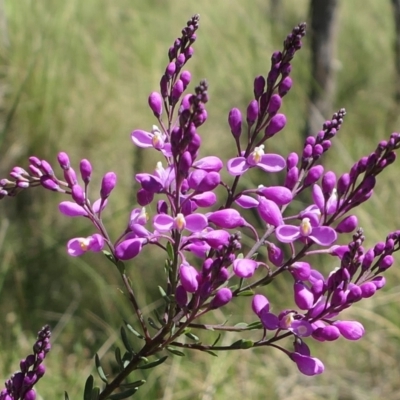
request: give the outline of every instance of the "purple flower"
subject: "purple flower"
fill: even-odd
[[[178,213],[176,217],[171,216],[166,214],[158,214],[154,217],[153,221],[153,225],[156,230],[160,232],[169,232],[173,229],[181,230],[186,229],[192,232],[199,232],[206,228],[208,224],[207,218],[202,214],[193,214],[185,216],[181,213]]]
[[[171,157],[172,155],[171,148],[171,144],[167,142],[167,138],[166,134],[162,133],[156,125],[153,125],[153,128],[151,132],[147,132],[142,130],[136,130],[131,133],[131,138],[134,144],[142,148],[148,148],[152,147],[162,152],[165,157]]]
[[[250,259],[235,259],[233,262],[233,270],[235,274],[236,275],[241,278],[249,278],[253,276],[256,270],[260,263]]]
[[[207,215],[208,221],[215,224],[216,226],[227,229],[233,229],[244,225],[245,221],[237,210],[233,209],[224,209],[209,214]]]
[[[303,218],[300,226],[286,225],[281,225],[277,227],[275,233],[278,240],[283,243],[291,243],[300,238],[310,238],[316,243],[323,246],[329,246],[336,241],[337,235],[334,229],[328,226],[319,226],[313,227],[311,223],[309,218]]]
[[[131,238],[124,240],[118,244],[115,248],[115,256],[119,259],[125,261],[133,258],[137,256],[141,251],[143,247],[148,241],[146,238],[141,238],[135,237],[137,238]]]
[[[81,237],[75,238],[68,241],[67,246],[67,251],[70,256],[76,257],[81,255],[88,251],[98,252],[102,250],[104,247],[105,242],[103,237],[99,234],[95,234],[85,238]]]
[[[182,264],[179,270],[180,280],[183,287],[186,291],[187,292],[192,293],[196,292],[199,286],[200,275],[196,269],[192,266],[188,264]]]
[[[232,292],[229,288],[223,288],[219,289],[215,296],[212,300],[210,304],[210,308],[212,309],[216,309],[222,307],[231,301],[232,297],[233,297]]]
[[[320,374],[324,372],[324,365],[319,359],[308,356],[296,352],[290,353],[290,358],[295,362],[300,372],[308,376],[312,376]]]
[[[244,157],[238,157],[230,159],[227,164],[227,169],[230,174],[234,176],[239,176],[245,173],[247,170],[256,166],[267,172],[278,172],[285,168],[286,163],[284,158],[277,154],[264,154],[264,145],[259,145],[261,146],[255,148],[253,152],[246,158]]]
[[[88,211],[83,207],[79,205],[74,202],[68,201],[64,201],[59,204],[59,211],[63,214],[69,217],[85,216],[89,215]],[[105,208],[107,204],[107,200],[103,201],[99,199],[95,201],[92,207],[92,211],[97,214]]]

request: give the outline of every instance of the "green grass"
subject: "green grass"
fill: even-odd
[[[195,46],[195,55],[188,65],[195,83],[206,76],[210,86],[209,119],[200,131],[203,138],[202,154],[218,153],[225,159],[231,155],[226,119],[230,108],[236,106],[244,109],[251,98],[253,77],[268,73],[270,52],[281,47],[282,40],[294,25],[308,18],[308,1],[281,1],[283,10],[279,18],[269,13],[269,3],[264,0],[188,1],[95,0],[59,2],[48,0],[4,0],[0,40],[0,117],[4,124],[16,103],[12,118],[0,138],[0,167],[2,178],[13,165],[26,165],[26,157],[34,154],[55,163],[57,151],[68,151],[75,166],[83,156],[91,160],[95,169],[92,196],[104,172],[112,170],[118,174],[118,185],[105,214],[109,230],[115,238],[124,228],[129,210],[133,207],[133,169],[147,171],[153,169],[156,161],[150,151],[136,152],[128,135],[135,128],[149,129],[155,121],[147,105],[147,95],[156,88],[167,61],[167,50],[189,17],[195,13],[201,13],[201,26]],[[32,190],[0,203],[0,239],[0,382],[18,367],[18,360],[28,353],[37,331],[43,323],[54,326],[53,349],[46,361],[47,373],[36,389],[43,399],[61,398],[63,391],[68,390],[71,399],[82,398],[84,377],[94,372],[92,358],[95,352],[101,353],[107,370],[112,367],[110,356],[114,346],[119,343],[118,332],[122,319],[134,320],[119,289],[121,282],[112,265],[97,255],[75,259],[67,258],[64,245],[70,237],[92,233],[86,221],[69,220],[56,212],[61,196],[39,190]],[[316,378],[304,378],[284,355],[271,349],[221,354],[217,359],[202,353],[168,360],[166,364],[143,376],[150,381],[136,395],[136,399],[333,399],[398,399],[398,369],[400,330],[398,304],[400,293],[398,268],[388,272],[388,287],[372,299],[347,311],[348,319],[360,319],[368,329],[363,341],[355,343],[341,341],[314,345],[313,352],[326,363],[326,373]],[[393,94],[394,71],[392,50],[394,35],[390,3],[353,1],[341,3],[337,59],[338,86],[335,107],[345,107],[348,112],[344,125],[325,161],[337,174],[347,171],[358,158],[373,151],[378,141],[389,136],[399,125]],[[399,227],[398,200],[400,193],[397,164],[382,175],[373,198],[356,212],[367,235],[366,248],[385,238],[386,233]],[[271,144],[271,150],[284,154],[300,149],[310,78],[308,37],[293,64],[294,87],[285,100],[283,109],[288,117],[288,126]],[[147,317],[157,306],[157,293],[146,282],[160,281],[160,255],[147,250],[139,260],[131,263],[129,272],[140,301],[150,305],[144,310]],[[225,315],[217,313],[216,319],[252,320],[250,308],[234,304]],[[276,301],[287,302],[291,291],[282,280],[270,294]],[[224,339],[228,344],[236,339],[233,335]],[[320,265],[327,272],[333,265]]]

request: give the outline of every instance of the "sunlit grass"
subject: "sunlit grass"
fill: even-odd
[[[268,1],[183,1],[97,0],[58,2],[47,0],[3,0],[7,38],[0,42],[0,114],[3,122],[15,103],[16,110],[1,140],[1,178],[15,164],[26,165],[26,157],[34,154],[55,163],[57,151],[69,152],[75,166],[83,156],[92,160],[95,170],[91,196],[96,199],[98,183],[104,173],[113,169],[118,175],[118,186],[104,215],[114,238],[125,228],[128,212],[133,206],[133,168],[150,171],[158,160],[147,150],[139,155],[130,142],[129,133],[136,128],[149,129],[155,121],[147,105],[147,95],[156,88],[167,61],[167,50],[189,17],[195,13],[201,13],[201,24],[193,58],[188,65],[193,77],[193,87],[201,78],[207,78],[210,86],[209,120],[201,129],[204,156],[218,151],[224,159],[232,155],[233,146],[226,122],[229,109],[234,106],[244,109],[251,98],[253,77],[268,72],[271,52],[281,47],[282,40],[294,25],[308,18],[308,1],[282,1],[283,11],[279,19],[270,14]],[[56,212],[61,196],[36,190],[1,202],[0,241],[0,314],[5,322],[0,330],[0,381],[18,368],[18,360],[28,353],[37,331],[43,323],[50,323],[54,328],[54,348],[47,362],[48,371],[37,391],[44,399],[61,397],[63,390],[68,390],[71,398],[81,398],[85,377],[93,371],[92,356],[99,351],[110,368],[110,351],[119,341],[117,333],[123,318],[134,321],[131,311],[119,289],[121,284],[112,264],[97,256],[72,259],[65,257],[65,243],[69,238],[92,233],[86,221],[69,220]],[[310,379],[300,375],[291,361],[278,351],[269,349],[221,354],[218,360],[206,354],[194,354],[182,359],[174,358],[148,375],[149,382],[135,396],[139,399],[314,399],[396,399],[398,395],[399,323],[398,301],[400,294],[398,268],[388,272],[388,290],[348,311],[348,319],[361,319],[367,328],[367,336],[358,343],[339,342],[315,345],[313,352],[326,362],[327,372],[322,376]],[[338,86],[335,107],[345,107],[349,113],[326,161],[326,166],[340,173],[347,171],[358,158],[373,151],[378,141],[389,136],[399,123],[393,102],[394,74],[392,43],[394,36],[390,3],[355,1],[341,3],[337,61]],[[380,177],[374,197],[356,213],[367,235],[366,247],[385,238],[386,233],[399,227],[398,202],[400,191],[397,185],[398,165]],[[288,117],[288,126],[271,144],[270,150],[283,154],[300,149],[310,77],[308,40],[306,36],[305,47],[293,62],[294,88],[285,100],[283,109]],[[147,282],[161,279],[161,255],[148,250],[142,257],[129,264],[129,272],[140,301],[150,305],[144,311],[148,317],[158,305],[157,291],[146,291]],[[284,303],[292,301],[289,285],[281,281],[267,293],[275,299]],[[249,303],[242,309],[235,304],[219,319],[252,319]],[[327,259],[321,269],[328,271],[333,267]],[[248,184],[258,184],[259,175],[253,175]],[[225,339],[228,344],[236,339],[233,334]]]

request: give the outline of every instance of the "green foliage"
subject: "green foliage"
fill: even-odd
[[[54,162],[58,151],[67,151],[76,165],[83,156],[94,162],[97,184],[105,172],[112,170],[118,173],[119,183],[107,210],[109,229],[114,238],[121,232],[134,205],[133,172],[153,169],[157,159],[130,146],[129,132],[136,128],[149,128],[155,122],[147,104],[147,95],[158,88],[159,78],[167,62],[167,50],[188,18],[195,13],[201,13],[201,26],[193,60],[188,64],[195,82],[206,76],[210,85],[209,122],[200,129],[204,145],[203,154],[208,155],[224,147],[226,158],[230,153],[230,136],[226,123],[228,110],[233,106],[245,108],[252,95],[253,77],[268,70],[270,54],[294,25],[308,17],[308,1],[282,0],[280,16],[270,15],[268,1],[185,1],[95,0],[58,2],[50,0],[5,0],[0,46],[0,84],[1,154],[0,167],[3,177],[12,165],[25,163],[26,157],[33,154]],[[87,255],[78,259],[67,258],[64,244],[72,237],[92,234],[85,221],[67,219],[56,211],[62,196],[37,190],[0,203],[0,312],[3,327],[0,331],[0,377],[5,377],[17,368],[18,359],[29,350],[30,335],[46,322],[53,326],[53,349],[46,360],[47,373],[36,389],[44,399],[59,398],[66,389],[71,399],[87,398],[92,399],[99,378],[83,381],[94,369],[93,356],[102,360],[101,375],[106,377],[129,362],[138,332],[128,324],[120,330],[126,353],[117,347],[121,320],[132,320],[132,312],[121,293],[119,275],[105,257]],[[230,398],[273,399],[396,399],[400,390],[397,371],[400,333],[398,303],[400,294],[396,283],[400,275],[397,268],[388,273],[388,289],[362,306],[348,311],[348,319],[362,318],[367,328],[367,336],[357,344],[344,342],[314,347],[314,355],[323,354],[328,371],[311,381],[299,375],[293,364],[278,352],[254,349],[218,354],[218,358],[210,358],[206,352],[173,357],[147,375],[142,371],[133,379],[147,378],[152,384],[143,386],[134,397],[138,399]],[[389,2],[367,2],[355,0],[341,4],[339,42],[337,58],[339,84],[335,106],[347,108],[346,120],[326,162],[339,173],[349,169],[356,159],[372,151],[377,142],[399,126],[393,95],[394,65],[392,61],[393,23]],[[371,202],[357,211],[370,246],[399,225],[398,202],[398,166],[383,174]],[[284,111],[288,116],[288,125],[271,149],[282,154],[300,148],[310,80],[307,45],[294,63],[294,88],[284,101]],[[157,290],[149,291],[147,285],[160,282],[164,264],[159,255],[145,249],[142,258],[125,265],[140,303],[150,304],[144,312],[146,318],[164,303]],[[251,330],[250,302],[246,310],[232,304],[229,315],[217,317],[235,323],[245,320]],[[269,295],[285,304],[293,303],[284,280],[268,287]],[[238,342],[231,333],[219,344],[251,347],[251,340]],[[129,398],[140,384],[133,382],[124,391],[109,398]],[[141,365],[142,370],[166,361],[163,357]]]

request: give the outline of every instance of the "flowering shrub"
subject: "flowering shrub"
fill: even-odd
[[[192,77],[185,65],[192,56],[200,17],[194,15],[168,51],[169,62],[161,79],[159,92],[150,93],[148,103],[157,121],[150,131],[138,129],[131,133],[134,146],[159,152],[160,160],[153,172],[136,174],[135,179],[140,185],[137,195],[138,206],[131,211],[126,228],[116,240],[111,239],[101,218],[118,179],[114,172],[106,173],[102,180],[99,199],[89,199],[88,192],[93,170],[89,160],[81,159],[78,175],[65,152],[57,154],[63,177],[57,177],[50,163],[37,157],[29,157],[29,168],[13,167],[10,179],[0,180],[0,197],[13,196],[22,190],[37,186],[66,195],[70,199],[59,203],[59,210],[65,217],[85,217],[93,226],[92,236],[71,238],[67,244],[67,253],[74,258],[89,251],[103,252],[119,270],[128,300],[132,305],[141,329],[139,333],[128,323],[120,332],[125,349],[116,349],[115,356],[120,372],[114,377],[106,376],[96,355],[96,367],[103,384],[102,388],[95,386],[91,375],[86,382],[84,399],[119,399],[131,397],[145,381],[126,383],[126,379],[134,370],[153,368],[166,360],[165,351],[177,356],[183,355],[182,350],[197,350],[213,354],[222,350],[238,350],[269,346],[284,352],[304,375],[317,375],[324,371],[324,363],[311,355],[307,341],[333,341],[341,337],[356,341],[365,334],[361,322],[341,319],[341,312],[362,299],[371,297],[386,284],[383,274],[394,262],[393,253],[399,250],[400,231],[389,232],[386,239],[369,249],[363,247],[364,235],[352,210],[372,197],[377,176],[395,160],[400,143],[400,134],[396,133],[378,144],[375,150],[355,163],[349,172],[337,177],[333,171],[326,171],[320,163],[322,155],[330,149],[333,140],[341,128],[346,112],[342,108],[313,136],[306,137],[302,151],[285,155],[265,153],[265,143],[285,128],[287,118],[280,111],[283,99],[291,89],[291,61],[301,47],[306,25],[300,23],[285,39],[282,51],[273,52],[269,74],[254,79],[254,98],[249,104],[244,116],[237,107],[230,110],[228,120],[236,154],[225,162],[217,156],[200,157],[201,141],[208,138],[198,129],[207,121],[208,85],[202,80],[192,93],[186,93]],[[159,289],[166,304],[156,321],[144,317],[125,268],[125,261],[137,258],[145,246],[156,247],[165,254],[165,286]],[[35,353],[21,363],[21,370],[8,381],[0,399],[35,399],[33,385],[44,373],[42,361],[49,348],[49,330],[47,326],[40,332]],[[253,310],[255,322],[230,326],[225,321],[212,325],[205,323],[208,314],[232,301],[244,301]],[[270,305],[267,287],[282,275],[292,276],[294,308],[283,308],[278,304]],[[256,166],[265,173],[265,183],[269,173],[282,172],[282,185],[242,188],[241,178]],[[201,336],[202,329],[220,332],[235,331],[239,339],[228,346],[218,344],[220,335],[213,343],[205,343]],[[336,258],[337,268],[325,276],[311,260],[322,253]],[[305,191],[310,191],[312,203],[299,212],[291,210],[293,201]],[[264,223],[262,232],[247,221],[245,209],[255,209]],[[241,245],[241,229],[253,236],[254,244],[247,252]],[[143,343],[139,351],[134,351],[127,332]],[[266,247],[269,259],[261,260],[257,253],[262,246]],[[144,208],[156,201],[155,212],[151,219]],[[341,243],[340,234],[354,233],[350,243]],[[291,337],[291,345],[283,347],[279,341]],[[243,339],[241,332],[253,333],[252,339]],[[217,195],[216,188],[224,187],[225,196]],[[230,179],[223,180],[220,173],[225,169]]]

